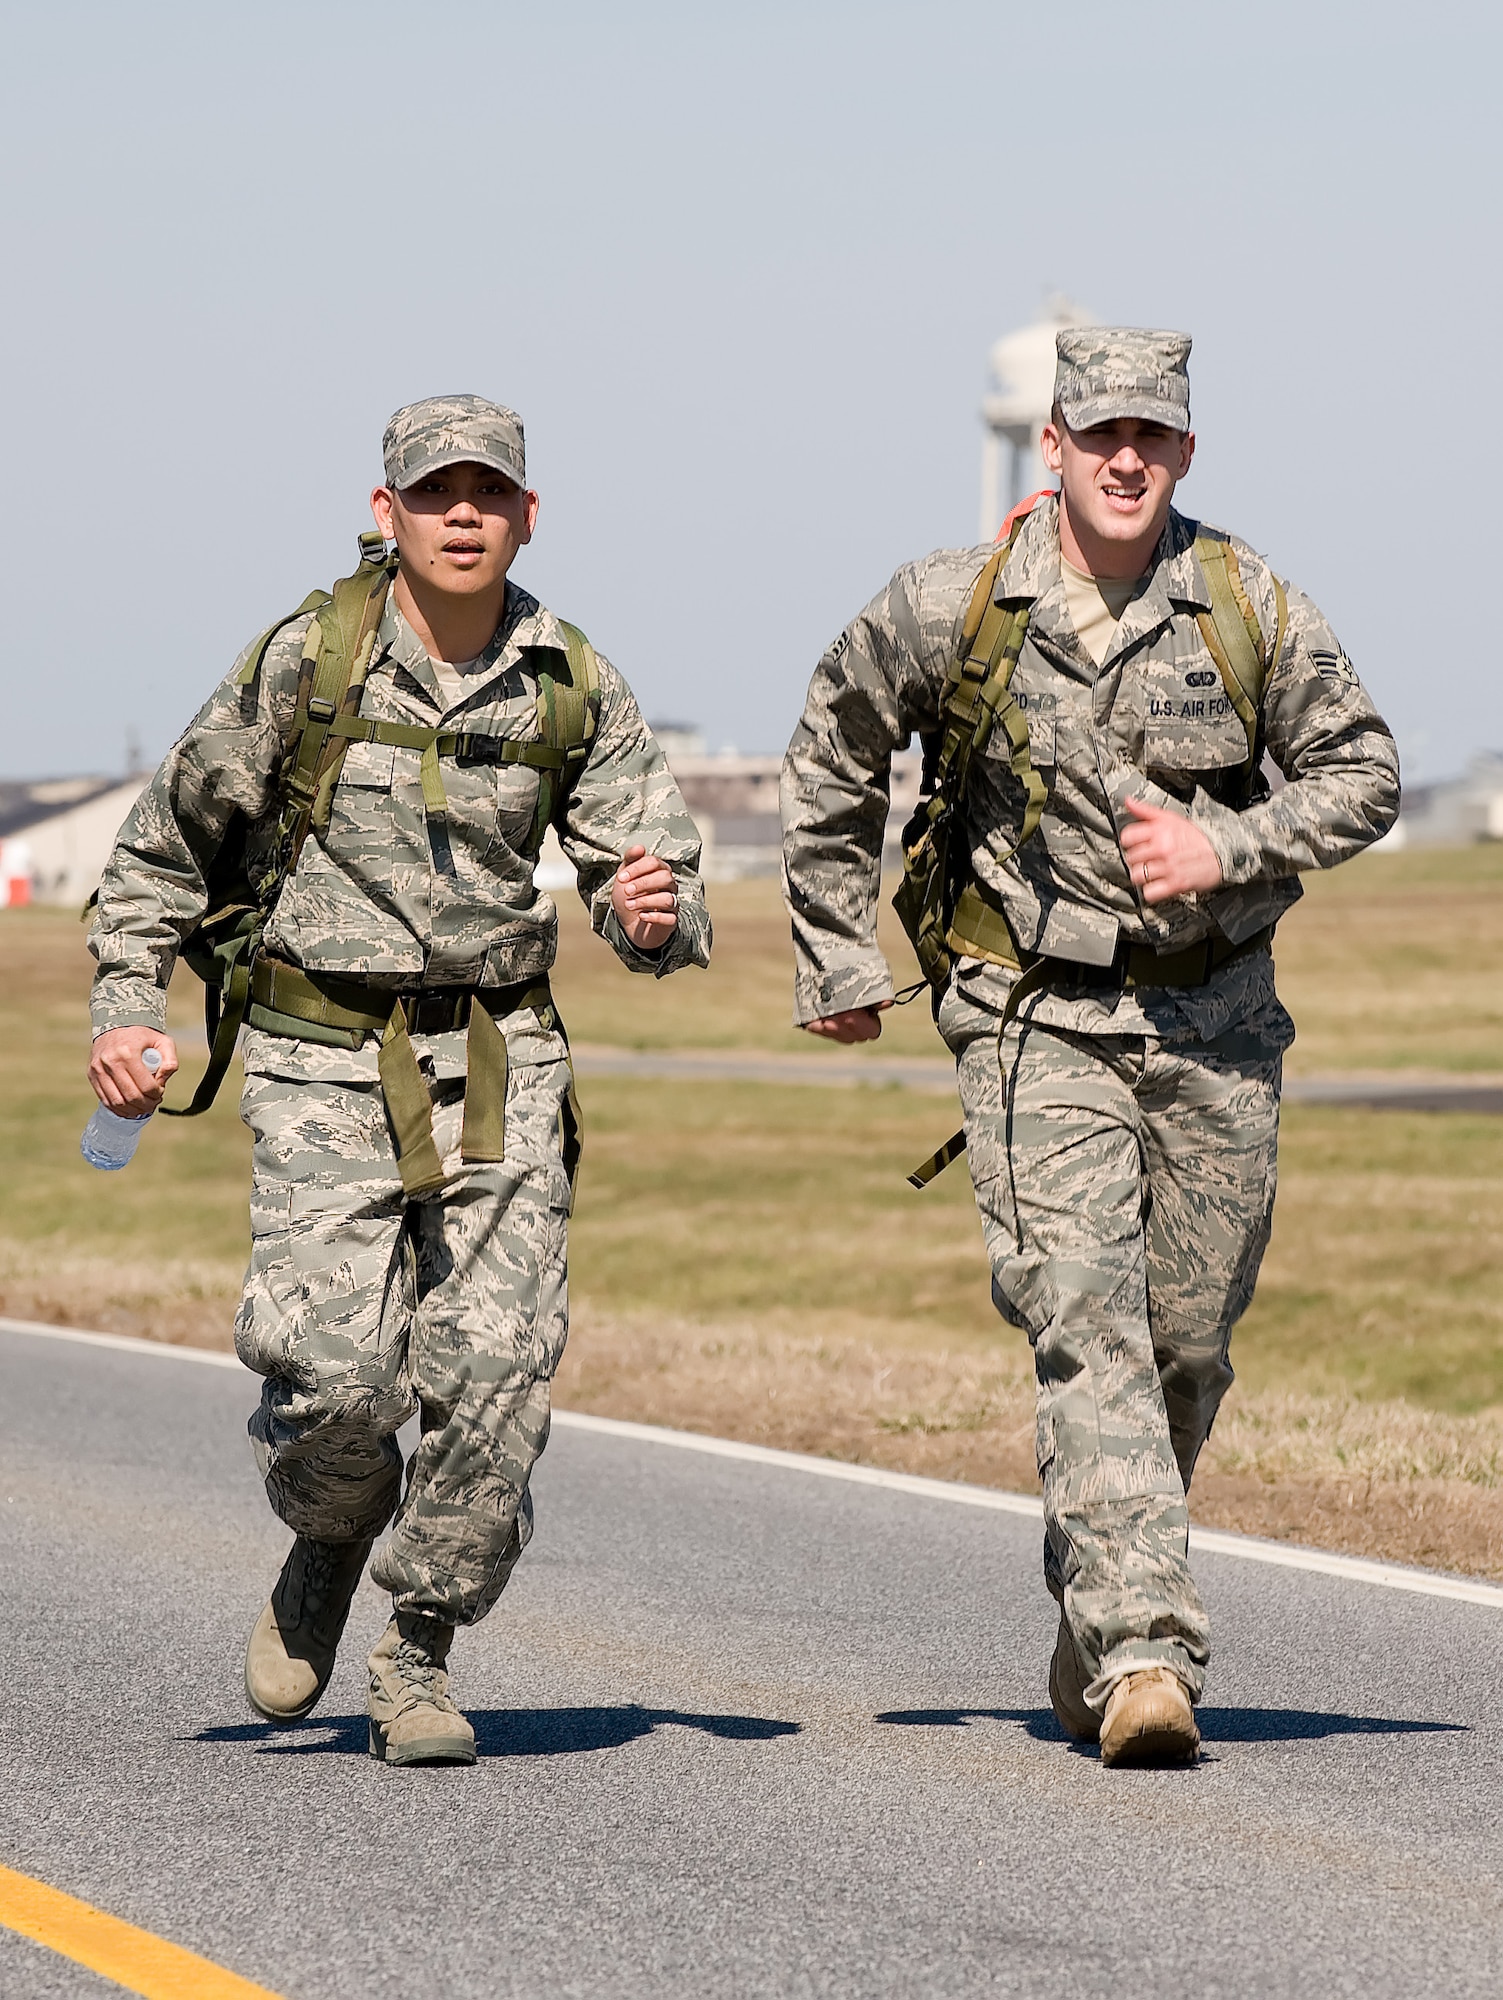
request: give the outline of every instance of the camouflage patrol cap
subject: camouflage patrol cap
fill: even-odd
[[[1192,343],[1190,335],[1171,331],[1093,326],[1061,330],[1056,337],[1057,364],[1054,397],[1069,428],[1079,430],[1125,417],[1155,422],[1182,433],[1190,430],[1188,360]]]
[[[390,418],[382,440],[385,483],[394,490],[406,489],[438,469],[471,461],[500,472],[520,486],[526,487],[524,433],[521,419],[514,411],[471,394],[429,398],[399,410]]]

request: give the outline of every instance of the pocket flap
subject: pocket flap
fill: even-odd
[[[1030,762],[1037,768],[1053,768],[1056,763],[1056,702],[1053,694],[1040,694],[1014,689],[1014,696],[1027,724]],[[1005,731],[999,728],[993,730],[987,744],[986,756],[1007,764],[1011,756],[1011,746]]]
[[[1247,760],[1248,740],[1242,723],[1220,684],[1196,695],[1154,697],[1144,724],[1144,760],[1147,770],[1194,773],[1240,766]]]
[[[350,743],[339,775],[341,784],[363,787],[390,789],[392,783],[396,750],[395,745],[364,742]]]

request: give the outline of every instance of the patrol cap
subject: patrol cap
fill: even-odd
[[[438,469],[470,461],[500,472],[525,489],[525,447],[522,421],[514,411],[471,394],[432,397],[398,410],[389,421],[382,440],[385,483],[394,490],[407,489]]]
[[[1188,359],[1193,341],[1188,334],[1171,331],[1115,327],[1082,327],[1061,330],[1056,337],[1057,367],[1053,397],[1070,429],[1080,430],[1125,417],[1151,421],[1185,434],[1190,429]]]

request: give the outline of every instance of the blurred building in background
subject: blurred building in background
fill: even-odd
[[[702,835],[704,877],[712,882],[777,877],[780,871],[781,835],[778,795],[781,757],[776,755],[742,755],[733,750],[708,753],[702,734],[690,724],[654,723],[652,728]],[[901,868],[900,833],[918,799],[922,756],[914,750],[894,754],[892,769],[892,797],[884,844],[883,871]],[[571,887],[575,874],[550,830],[535,874],[539,885],[550,890]]]
[[[82,906],[96,886],[121,825],[146,782],[145,773],[127,777],[82,777],[0,782],[0,904],[12,907],[33,901]]]
[[[1459,846],[1503,839],[1503,753],[1487,750],[1474,757],[1461,777],[1404,787],[1400,815],[1395,827],[1380,845],[1391,850],[1430,846]]]

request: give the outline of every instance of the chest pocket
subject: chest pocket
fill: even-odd
[[[521,764],[501,764],[487,748],[478,748],[474,754],[461,756],[444,764],[445,782],[449,800],[451,831],[483,866],[494,863],[505,851],[530,857],[536,848],[535,824],[539,801],[540,779],[537,771]],[[505,740],[498,729],[494,740]]]
[[[1238,788],[1248,755],[1247,733],[1214,666],[1194,667],[1148,687],[1144,725],[1143,762],[1146,773],[1170,793],[1188,802],[1200,786],[1214,798],[1225,799]]]
[[[1015,681],[1010,690],[1027,724],[1029,759],[1052,791],[1057,760],[1056,738],[1057,695],[1051,691],[1032,691],[1017,686]],[[972,773],[972,784],[981,783],[1007,796],[1018,789],[1011,773],[1011,745],[1004,729],[994,728]]]
[[[493,774],[487,855],[494,858],[503,844],[514,853],[530,860],[535,859],[541,840],[541,830],[536,826],[541,782],[538,772],[521,766],[498,767]]]
[[[391,790],[396,752],[393,745],[357,742],[349,745],[345,753],[339,777],[339,787]]]
[[[1041,771],[1052,771],[1057,763],[1056,736],[1057,696],[1051,692],[1040,693],[1014,688],[1014,695],[1027,723],[1030,760]],[[988,755],[1007,757],[1008,747],[1005,737],[999,739],[995,733],[988,745]]]
[[[394,829],[392,797],[396,751],[394,746],[371,743],[353,743],[346,752],[334,792],[329,826],[318,842],[347,861],[353,852],[366,856],[390,853]]]

